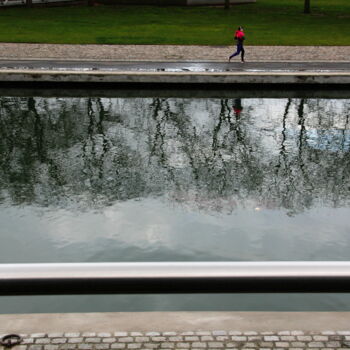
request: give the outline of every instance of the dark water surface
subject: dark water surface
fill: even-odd
[[[2,96],[0,102],[0,263],[53,262],[152,261],[239,261],[274,260],[350,260],[350,100],[331,98],[218,98],[18,97]],[[178,310],[350,310],[350,294],[329,294],[192,295],[0,297],[0,313]]]

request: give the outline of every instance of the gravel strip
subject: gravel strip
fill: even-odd
[[[181,61],[185,60],[214,61],[227,61],[228,57],[235,49],[233,46],[207,46],[153,45],[56,45],[52,44],[0,43],[0,59],[66,59],[89,60],[95,59],[102,60],[133,61]],[[350,60],[350,46],[246,46],[246,61],[266,62],[277,61],[303,61],[307,62],[320,61],[345,62]]]

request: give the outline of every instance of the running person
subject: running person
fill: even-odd
[[[229,58],[229,62],[234,57],[240,54],[241,52],[241,61],[244,62],[244,56],[245,52],[244,48],[243,43],[245,39],[244,30],[243,32],[243,27],[239,26],[237,32],[236,30],[234,38],[237,42],[237,48],[236,52],[232,54]]]

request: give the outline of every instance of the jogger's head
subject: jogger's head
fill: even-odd
[[[238,29],[239,31],[243,31],[243,27],[241,26],[239,26]]]

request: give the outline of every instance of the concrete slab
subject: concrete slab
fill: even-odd
[[[300,330],[307,332],[326,330],[350,330],[350,312],[122,312],[116,313],[94,313],[42,314],[0,315],[0,333],[40,333],[79,331],[109,332],[117,330],[122,331],[174,331],[181,332],[186,331],[213,330],[218,329],[222,330],[255,331],[262,332],[267,331]]]

